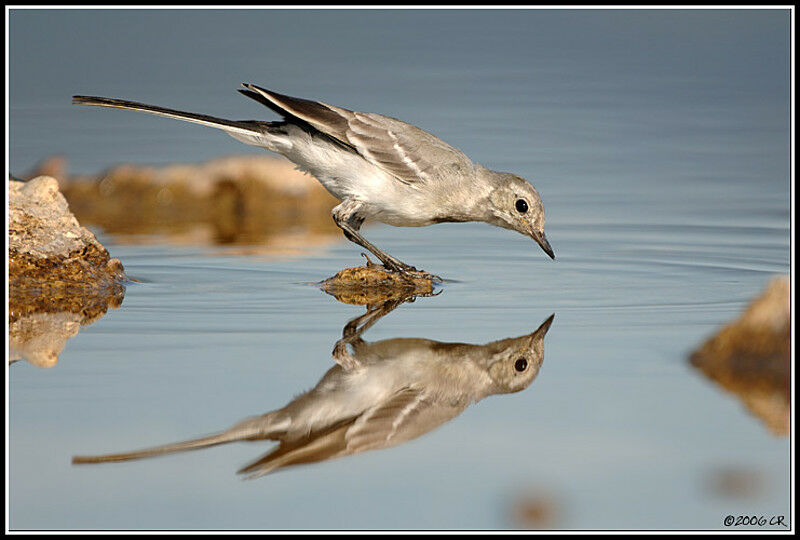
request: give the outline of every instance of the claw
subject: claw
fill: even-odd
[[[366,253],[362,252],[361,254],[366,260],[366,267],[371,268],[381,266],[389,272],[398,273],[403,275],[410,279],[428,279],[432,281],[441,283],[443,280],[440,276],[417,270],[417,268],[406,264],[391,258],[384,261],[382,265],[373,262]]]
[[[366,253],[362,252],[361,254],[366,260],[366,267],[369,268],[375,267],[380,265],[373,262]]]
[[[421,276],[422,277],[426,278],[434,282],[441,283],[444,281],[440,276],[433,274],[425,272],[420,272]]]
[[[390,271],[398,272],[411,279],[427,279],[432,281],[441,283],[443,280],[440,276],[429,273],[428,272],[420,271],[413,267],[407,266],[397,269],[393,269],[389,268]]]

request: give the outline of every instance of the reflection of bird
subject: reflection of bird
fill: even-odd
[[[544,209],[538,192],[529,182],[513,174],[492,171],[472,162],[466,155],[425,131],[396,119],[372,113],[361,113],[313,101],[282,95],[248,84],[240,92],[270,108],[284,118],[282,122],[234,121],[117,99],[74,95],[72,103],[141,111],[222,129],[238,140],[281,154],[318,179],[341,203],[333,209],[333,218],[347,238],[374,253],[388,269],[407,272],[416,270],[370,244],[358,231],[365,219],[374,219],[395,226],[424,226],[442,222],[480,221],[517,231],[533,238],[552,259],[555,255],[544,233]]]
[[[401,338],[368,343],[359,338],[360,331],[351,332],[338,342],[333,352],[338,364],[329,370],[313,389],[297,397],[283,408],[239,422],[224,432],[206,437],[127,453],[102,456],[75,456],[72,463],[92,463],[124,461],[179,451],[201,448],[241,440],[277,440],[280,444],[269,453],[238,471],[252,477],[258,477],[282,467],[324,460],[391,446],[410,440],[432,430],[463,412],[468,405],[492,394],[517,392],[527,387],[538,374],[544,355],[543,339],[553,320],[552,314],[534,333],[481,345],[437,342],[425,339]],[[362,330],[374,322],[374,318]]]

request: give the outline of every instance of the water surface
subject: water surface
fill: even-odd
[[[734,318],[772,275],[790,272],[789,85],[789,15],[781,10],[599,11],[330,11],[12,10],[10,17],[10,171],[21,175],[52,152],[66,155],[71,172],[94,173],[121,162],[161,164],[202,161],[233,153],[259,152],[212,130],[133,113],[72,107],[72,93],[112,96],[229,117],[272,119],[272,114],[234,92],[239,82],[251,82],[288,94],[397,117],[435,133],[487,167],[517,172],[531,180],[542,194],[547,213],[547,234],[558,258],[551,262],[529,238],[481,224],[445,224],[419,229],[365,227],[366,238],[403,260],[452,280],[438,295],[402,305],[363,333],[366,340],[413,338],[479,344],[532,332],[553,312],[541,371],[530,387],[518,393],[488,397],[428,434],[391,448],[284,470],[253,481],[242,482],[235,471],[271,447],[270,442],[240,443],[149,460],[83,467],[70,465],[70,456],[124,451],[210,434],[250,415],[267,413],[312,387],[333,364],[331,351],[347,321],[363,313],[364,307],[342,304],[310,284],[360,262],[359,249],[343,240],[297,257],[236,256],[221,246],[175,246],[155,241],[138,245],[95,231],[132,278],[121,305],[68,339],[56,366],[46,370],[21,361],[9,367],[9,516],[12,529],[478,529],[527,527],[513,516],[516,503],[526,496],[544,497],[554,508],[550,526],[571,529],[723,529],[725,515],[789,515],[790,439],[773,435],[741,402],[691,367],[685,357],[722,324]],[[743,495],[714,490],[714,479],[732,469],[754,479]]]

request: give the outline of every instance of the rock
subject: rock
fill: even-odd
[[[69,210],[67,203],[59,191],[58,183],[53,177],[39,176],[27,182],[9,181],[9,285],[11,297],[20,289],[56,289],[66,287],[101,288],[120,283],[126,279],[121,261],[112,258],[91,232],[81,226]]]
[[[81,223],[99,226],[119,242],[131,241],[135,235],[156,235],[159,241],[181,244],[207,244],[233,246],[248,246],[247,253],[292,254],[341,240],[341,234],[331,218],[330,210],[339,202],[313,178],[297,170],[286,160],[260,155],[227,156],[199,164],[174,164],[163,167],[121,165],[96,175],[80,175],[62,179],[61,188],[73,211]]]
[[[563,518],[563,503],[556,497],[551,494],[540,491],[528,491],[517,495],[510,508],[510,517],[516,528],[540,530],[557,529]]]
[[[763,492],[765,481],[764,475],[757,470],[741,466],[725,465],[726,466],[716,465],[703,475],[704,490],[715,497],[729,499],[753,499]]]
[[[67,179],[67,161],[65,156],[61,155],[54,155],[46,158],[37,163],[31,172],[24,177],[27,179],[32,179],[39,176],[49,176],[59,180]]]
[[[344,303],[360,305],[371,305],[380,304],[389,300],[420,296],[434,296],[434,281],[421,272],[419,277],[406,275],[389,271],[382,266],[373,263],[367,259],[367,265],[360,267],[343,269],[335,275],[319,283],[322,290]]]
[[[68,339],[77,334],[81,325],[89,324],[105,314],[108,308],[120,306],[124,293],[125,272],[119,260],[112,258],[91,232],[81,226],[70,211],[55,179],[48,176],[39,176],[27,182],[9,181],[9,363],[24,359],[39,367],[51,367],[57,363],[58,357]]]
[[[788,275],[771,280],[762,295],[752,302],[738,319],[723,328],[690,355],[690,363],[725,389],[738,395],[748,409],[762,420],[773,434],[782,436],[789,434],[790,422],[790,281]]]

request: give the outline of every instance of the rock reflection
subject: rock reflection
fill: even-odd
[[[67,341],[78,333],[81,327],[91,324],[105,315],[109,308],[117,309],[123,301],[125,289],[122,285],[114,284],[101,289],[67,288],[22,289],[11,287],[9,299],[9,364],[23,359],[39,367],[52,367],[57,364],[59,355],[65,346]]]
[[[533,333],[480,345],[448,343],[416,338],[394,338],[371,343],[363,340],[360,335],[382,317],[413,297],[389,300],[379,305],[368,307],[366,313],[348,322],[333,349],[333,358],[336,363],[311,390],[299,396],[282,408],[263,415],[248,418],[219,433],[197,439],[125,453],[100,456],[75,456],[72,463],[117,462],[212,446],[236,441],[273,440],[279,443],[273,450],[237,471],[251,478],[259,477],[284,467],[321,461],[401,444],[431,431],[459,415],[471,404],[491,395],[517,392],[528,387],[538,374],[544,358],[544,338],[554,319],[553,313]]]
[[[763,492],[766,481],[763,473],[755,469],[742,465],[718,465],[704,473],[703,479],[705,491],[715,497],[725,499],[755,499]]]
[[[789,435],[791,418],[790,393],[791,354],[790,349],[790,281],[788,275],[771,280],[762,294],[752,302],[737,319],[721,329],[690,355],[689,360],[693,366],[726,390],[738,396],[750,412],[762,420],[771,433],[777,436]]]
[[[516,528],[527,529],[552,530],[558,528],[563,519],[565,508],[564,502],[555,494],[542,490],[528,491],[517,494],[510,506],[510,518]]]

